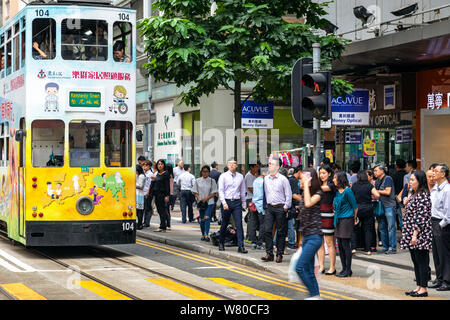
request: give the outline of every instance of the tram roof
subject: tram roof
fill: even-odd
[[[130,8],[122,7],[117,6],[113,5],[111,0],[37,0],[27,4],[27,5],[32,6],[34,5],[39,6],[45,5],[60,6],[85,6],[104,7],[115,8],[126,9],[130,10]]]

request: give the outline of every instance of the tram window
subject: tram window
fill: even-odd
[[[62,120],[36,120],[32,122],[32,163],[34,167],[59,167],[64,165],[64,149],[65,125]]]
[[[16,35],[13,41],[14,49],[13,47],[14,59],[14,67],[13,71],[16,71],[20,69],[20,52],[21,48],[20,41],[20,34]]]
[[[4,47],[3,45],[0,49],[0,76],[2,79],[5,75],[5,60]]]
[[[2,123],[0,127],[1,128],[0,135],[0,165],[1,167],[5,167],[8,165],[7,162],[7,149],[8,151],[6,139],[7,139],[6,127],[7,123]]]
[[[6,76],[10,74],[11,73],[12,59],[12,48],[11,41],[8,41],[6,47]]]
[[[84,120],[75,120],[70,122],[69,127],[69,163],[71,167],[100,167],[100,124],[98,121]]]
[[[131,153],[132,141],[131,139],[132,135],[132,126],[131,122],[119,121],[109,121],[105,123],[105,165],[108,167],[131,167],[132,163],[132,151]]]
[[[68,60],[81,60],[102,61],[106,61],[108,57],[108,26],[105,20],[90,20],[82,19],[74,22],[73,19],[66,19],[62,21],[61,29],[62,35],[61,50],[63,59]]]
[[[45,59],[54,59],[56,54],[56,25],[53,19],[38,18],[33,20],[33,28],[32,45],[33,49],[32,52],[33,58],[38,60]]]
[[[115,22],[113,26],[113,43],[114,41],[113,50],[113,57],[116,62],[132,62],[132,27],[131,23],[125,22]]]
[[[26,44],[25,31],[22,32],[21,47],[21,67],[23,68],[25,64],[25,60],[26,54],[25,56],[26,50]]]

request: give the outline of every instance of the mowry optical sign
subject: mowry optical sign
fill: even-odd
[[[273,102],[269,102],[265,104],[259,103],[252,101],[246,101],[242,104],[241,121],[241,127],[244,128],[267,129],[273,129],[273,122],[274,106]]]
[[[365,125],[369,125],[369,90],[358,89],[354,91],[352,96],[346,95],[345,100],[341,97],[332,98],[331,105],[332,103],[332,125],[359,125],[357,126]]]

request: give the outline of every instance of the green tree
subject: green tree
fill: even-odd
[[[325,27],[329,22],[323,18],[328,3],[317,4],[309,0],[225,0],[221,1],[205,0],[157,0],[153,7],[164,14],[141,20],[138,26],[140,33],[147,39],[144,41],[149,60],[144,66],[156,81],[174,82],[179,87],[185,88],[181,95],[181,101],[192,106],[198,105],[200,96],[212,94],[220,87],[224,87],[232,91],[234,95],[235,128],[240,128],[241,116],[241,87],[244,82],[255,82],[252,91],[244,97],[244,101],[250,98],[256,101],[265,102],[269,99],[281,99],[289,103],[291,88],[290,79],[293,65],[300,57],[312,57],[312,44],[316,42],[321,44],[322,69],[329,69],[333,60],[340,58],[347,41],[334,35],[319,35],[318,29]],[[334,96],[352,92],[352,86],[341,80],[333,80],[332,90]],[[217,8],[211,16],[211,6],[215,3]],[[285,17],[293,17],[297,22],[291,22]]]

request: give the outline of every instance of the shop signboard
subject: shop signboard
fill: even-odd
[[[267,129],[273,129],[274,102],[269,102],[265,104],[259,103],[252,101],[245,101],[242,106],[241,117],[241,127],[244,128]]]
[[[360,130],[348,130],[346,131],[345,132],[345,144],[361,144],[362,142],[362,131]]]
[[[388,85],[384,86],[384,109],[387,110],[394,109],[396,108],[395,103],[396,105],[395,98],[395,85]]]
[[[413,142],[413,135],[412,128],[405,128],[401,129],[396,129],[395,139],[395,143],[398,144],[402,144],[409,143]]]
[[[363,156],[366,157],[374,157],[376,153],[376,143],[375,139],[364,139],[363,142]]]
[[[365,125],[369,125],[369,90],[363,89],[357,89],[353,92],[353,96],[347,95],[344,100],[342,97],[332,98],[332,124],[337,126],[342,125],[340,126],[359,125],[357,126]]]
[[[333,156],[333,149],[326,149],[325,152],[325,157],[329,158],[331,163],[335,162],[334,161]]]

